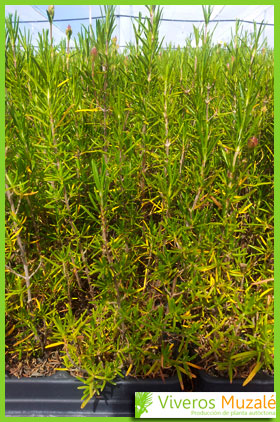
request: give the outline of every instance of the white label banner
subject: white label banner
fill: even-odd
[[[191,392],[135,392],[135,418],[276,418],[276,394],[269,392],[234,392],[230,393],[216,392],[197,392],[199,393]]]

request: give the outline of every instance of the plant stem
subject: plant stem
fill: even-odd
[[[32,302],[32,298],[30,284],[30,275],[27,261],[27,257],[25,247],[22,241],[20,234],[18,233],[16,237],[17,242],[20,252],[20,254],[24,270],[25,277],[24,277],[27,289],[27,302],[29,306]],[[6,195],[11,208],[12,213],[15,217],[17,215],[12,195],[7,184],[5,184],[6,188]],[[14,220],[13,224],[16,232],[18,232],[19,228],[16,222]]]

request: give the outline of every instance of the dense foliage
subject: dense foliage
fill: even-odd
[[[140,18],[134,22],[136,43],[120,53],[114,36],[114,7],[107,6],[105,19],[98,22],[96,34],[84,27],[75,42],[75,49],[69,50],[70,26],[67,35],[68,42],[55,46],[48,30],[39,35],[38,48],[33,47],[29,34],[20,32],[17,15],[6,20],[6,283],[7,368],[12,360],[25,361],[35,356],[43,357],[57,349],[64,366],[85,381],[84,403],[118,375],[165,377],[175,372],[182,384],[182,373],[194,377],[193,370],[198,365],[208,371],[251,379],[260,368],[271,372],[273,367],[273,54],[260,40],[262,28],[256,25],[253,34],[243,33],[239,23],[228,45],[213,45],[208,25],[212,9],[204,7],[205,24],[202,30],[194,28],[195,48],[189,38],[182,49],[162,48],[158,35],[161,13],[159,7],[149,6],[149,19]],[[51,6],[48,10],[51,30],[53,16]]]

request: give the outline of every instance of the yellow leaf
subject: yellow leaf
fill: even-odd
[[[148,230],[149,232],[150,230],[145,221],[144,219],[143,222]]]
[[[15,233],[11,236],[11,240],[15,239],[19,234],[23,228],[23,226],[19,228],[16,233]]]
[[[210,276],[210,284],[211,286],[215,286],[215,280],[211,274]]]
[[[265,246],[267,246],[267,244],[261,235],[260,237]]]
[[[46,350],[47,348],[51,348],[59,345],[64,345],[64,342],[58,342],[50,344],[49,343],[46,347],[45,345]]]
[[[39,310],[41,310],[40,304],[37,298],[35,298],[35,300],[37,304]]]
[[[145,289],[147,281],[148,268],[145,269],[145,274],[144,283],[143,287],[140,288],[135,291],[138,292],[139,292]]]
[[[244,178],[239,181],[238,185],[240,186],[246,181],[247,177],[246,175]]]
[[[38,346],[37,348],[32,347],[30,348],[25,349],[23,350],[27,352],[32,350],[34,352],[39,350]]]
[[[199,271],[205,272],[210,270],[216,267],[216,264],[215,263],[209,266],[201,267],[198,268]]]
[[[32,333],[23,339],[19,341],[12,345],[14,346],[14,347],[20,344],[34,335],[34,333]]]
[[[156,290],[160,292],[162,295],[163,293],[163,291],[156,287],[152,285],[150,286],[152,287]]]
[[[83,409],[89,401],[91,398],[90,394],[83,402],[81,405],[81,409]]]
[[[126,376],[128,376],[133,366],[131,363],[125,375]]]
[[[6,333],[6,336],[8,336],[14,331],[15,327],[15,325],[13,325],[11,329]]]
[[[236,270],[230,270],[229,273],[230,275],[238,277],[242,277],[243,275],[240,271]]]
[[[272,288],[270,288],[266,290],[260,295],[260,298],[264,296],[269,292],[274,289]]]
[[[242,386],[246,386],[254,377],[260,369],[262,365],[262,363],[261,362],[257,362],[257,363],[246,379],[243,383]]]
[[[238,214],[242,214],[246,212],[253,204],[251,203],[248,205],[240,211],[239,210]]]
[[[57,85],[57,89],[58,88],[68,82],[70,79],[69,78],[65,80]]]

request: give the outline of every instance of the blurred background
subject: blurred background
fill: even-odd
[[[259,25],[263,20],[265,24],[262,38],[267,40],[269,47],[274,48],[274,5],[214,5],[209,27],[211,31],[217,24],[213,39],[213,43],[227,43],[235,29],[235,22],[238,18],[242,23],[243,31],[253,32],[255,22]],[[185,45],[185,39],[193,33],[193,25],[200,27],[203,23],[203,16],[202,7],[198,5],[164,5],[160,32],[160,36],[164,38],[163,46],[170,44],[174,47]],[[104,14],[103,7],[98,5],[56,5],[55,10],[53,34],[55,44],[66,38],[65,33],[66,28],[70,23],[73,33],[75,38],[83,25],[87,26],[91,25],[94,31],[97,19]],[[38,32],[49,27],[46,10],[49,5],[5,5],[5,15],[18,13],[21,28],[30,30],[32,37],[32,43],[36,46]],[[142,16],[147,16],[147,8],[143,5],[117,5],[115,10],[116,20],[115,36],[117,37],[117,43],[121,49],[125,47],[127,43],[134,41],[134,35],[132,21],[141,12]],[[74,47],[73,38],[69,47]]]

